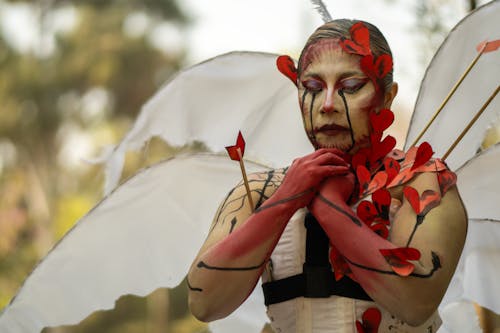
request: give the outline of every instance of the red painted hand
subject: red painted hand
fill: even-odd
[[[285,178],[274,196],[281,200],[289,200],[294,203],[294,208],[298,209],[307,206],[315,195],[324,180],[330,177],[343,177],[349,172],[349,168],[343,157],[344,153],[337,149],[323,148],[303,157],[294,160],[287,172]]]

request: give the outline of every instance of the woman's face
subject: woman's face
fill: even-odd
[[[302,60],[302,71],[299,78],[299,97],[305,129],[308,136],[315,148],[336,148],[353,153],[360,148],[368,145],[371,128],[369,121],[369,112],[376,112],[385,106],[384,96],[378,96],[374,84],[362,71],[359,64],[361,56],[345,53],[336,39],[326,39],[313,44],[307,51]],[[345,98],[347,109],[342,97],[342,93]]]

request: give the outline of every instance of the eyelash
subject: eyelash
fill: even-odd
[[[339,85],[339,89],[342,89],[345,93],[349,94],[353,94],[360,90],[368,81],[368,79],[347,79],[349,80],[342,81]],[[312,79],[313,80],[307,80],[302,82],[302,84],[306,90],[310,92],[317,93],[324,89],[324,84],[320,81]],[[356,83],[349,85],[347,83],[352,81]]]
[[[317,93],[324,89],[324,84],[320,81],[316,80],[312,79],[314,80],[307,80],[302,82],[302,84],[307,91],[315,93]]]
[[[340,87],[345,93],[349,94],[353,94],[360,90],[369,81],[366,79],[350,79],[345,81],[341,82]],[[354,84],[348,85],[346,83],[350,82],[348,81],[354,81]]]

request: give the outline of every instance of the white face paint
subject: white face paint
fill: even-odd
[[[303,70],[299,78],[299,94],[305,130],[313,144],[318,148],[332,147],[353,153],[360,148],[368,145],[371,128],[369,121],[369,112],[381,110],[383,102],[377,102],[384,99],[377,98],[374,84],[362,71],[359,64],[361,57],[344,52],[335,39],[321,41],[311,46],[304,58]],[[346,108],[339,91],[343,92],[348,108]]]

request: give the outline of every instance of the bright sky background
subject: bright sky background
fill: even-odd
[[[187,57],[185,65],[189,66],[220,54],[236,50],[246,50],[288,54],[296,58],[309,35],[322,23],[319,15],[308,0],[178,0],[179,4],[192,19],[192,24],[183,30],[169,23],[151,27],[146,16],[140,13],[130,15],[124,25],[124,32],[131,35],[146,34],[153,45],[171,52],[180,47],[182,41],[187,41]],[[395,79],[399,84],[399,94],[392,109],[398,114],[393,128],[397,129],[400,138],[403,138],[426,66],[419,61],[422,36],[417,29],[415,12],[416,0],[324,0],[333,18],[356,18],[368,21],[379,27],[386,37],[392,49],[395,66]],[[18,49],[24,51],[32,50],[41,57],[53,51],[55,44],[50,35],[44,41],[40,41],[36,26],[36,13],[21,3],[8,4],[0,1],[0,27],[6,34],[7,40]],[[443,24],[450,29],[466,14],[466,0],[430,0],[434,5],[438,5],[447,19]],[[77,19],[75,10],[67,6],[53,14],[50,20],[50,29],[55,32],[72,29]],[[482,4],[488,1],[478,1]]]

